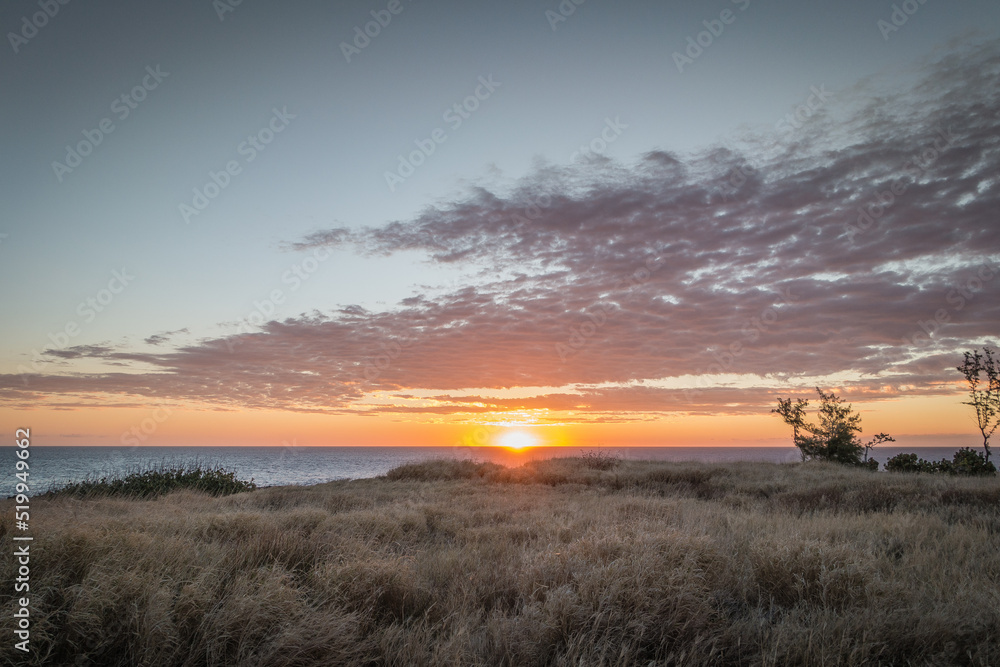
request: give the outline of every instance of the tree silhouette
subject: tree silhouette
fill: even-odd
[[[864,454],[864,461],[868,463],[869,457],[869,453],[871,449],[880,444],[887,442],[895,442],[895,439],[883,432],[876,435],[867,442],[864,446],[865,453]]]
[[[799,399],[793,404],[791,398],[783,399],[778,397],[778,407],[770,411],[779,414],[787,424],[793,427],[793,440],[797,446],[799,446],[800,436],[800,430],[807,430],[807,426],[805,420],[805,408],[808,407],[808,400]],[[803,461],[807,459],[805,450],[800,446]]]
[[[803,460],[817,459],[861,466],[863,452],[867,461],[867,450],[880,443],[894,440],[883,432],[864,444],[854,435],[861,432],[860,415],[853,412],[850,404],[844,404],[842,399],[831,393],[827,394],[817,387],[821,403],[819,412],[820,424],[815,425],[805,421],[805,411],[810,402],[802,399],[778,399],[778,407],[770,411],[781,416],[793,429],[793,441],[801,451]]]
[[[963,403],[975,409],[977,424],[982,434],[986,460],[989,461],[991,451],[989,440],[1000,424],[1000,363],[1000,359],[995,359],[993,350],[985,346],[982,354],[977,350],[964,353],[964,363],[956,369],[963,374],[969,386],[971,400]]]

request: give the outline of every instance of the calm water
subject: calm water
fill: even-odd
[[[179,465],[197,462],[210,465],[220,464],[236,471],[240,478],[253,479],[261,486],[314,484],[335,480],[363,478],[378,476],[403,463],[436,458],[461,458],[515,465],[527,460],[578,455],[588,450],[574,447],[540,447],[521,452],[498,448],[434,447],[37,447],[30,449],[30,489],[32,495],[46,491],[53,485],[163,464]],[[602,449],[629,459],[714,462],[735,461],[793,462],[800,460],[798,450],[793,447],[636,447]],[[0,499],[15,493],[15,447],[2,447],[0,451]],[[900,448],[884,447],[877,450],[873,456],[881,463],[901,451],[912,451],[927,460],[950,459],[956,448]]]

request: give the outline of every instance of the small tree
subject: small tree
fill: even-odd
[[[879,443],[892,440],[889,436],[883,433],[876,436],[866,446],[854,435],[861,432],[860,415],[853,412],[850,404],[846,404],[832,393],[826,394],[817,387],[821,402],[819,413],[820,422],[817,426],[805,421],[805,410],[809,402],[802,399],[778,399],[778,407],[770,411],[780,415],[793,429],[793,441],[801,451],[803,460],[817,459],[862,466],[862,453],[866,454],[869,449]]]
[[[869,454],[870,450],[876,446],[885,442],[895,442],[895,439],[885,433],[879,433],[869,440],[864,446],[865,450],[864,457],[864,462],[868,463]]]
[[[799,399],[793,404],[791,398],[783,399],[778,397],[778,407],[770,411],[779,414],[787,424],[793,427],[793,440],[800,449],[803,461],[807,460],[806,451],[799,445],[800,437],[800,431],[806,430],[807,426],[805,422],[805,408],[808,407],[808,400]]]
[[[964,375],[969,387],[971,401],[963,403],[974,407],[977,423],[982,435],[986,462],[990,459],[991,451],[989,440],[1000,424],[1000,358],[995,360],[992,349],[985,347],[982,355],[976,349],[972,353],[964,352],[964,363],[956,368]]]

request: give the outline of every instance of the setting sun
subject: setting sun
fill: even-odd
[[[499,436],[499,444],[504,447],[517,450],[531,447],[537,445],[537,438],[532,434],[522,431],[510,431]]]

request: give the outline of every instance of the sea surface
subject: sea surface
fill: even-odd
[[[36,495],[70,482],[156,467],[194,464],[219,465],[236,472],[240,479],[252,479],[260,486],[308,485],[337,480],[377,477],[404,463],[439,458],[461,458],[515,465],[531,460],[580,455],[593,449],[577,447],[538,447],[519,451],[493,447],[136,447],[32,446],[29,457],[29,495]],[[793,462],[801,460],[795,447],[605,447],[600,450],[627,459],[715,462],[750,461]],[[15,494],[16,447],[0,447],[0,499]],[[930,447],[916,448],[878,447],[872,456],[881,463],[897,453],[910,450],[926,460],[951,459],[955,447]]]

